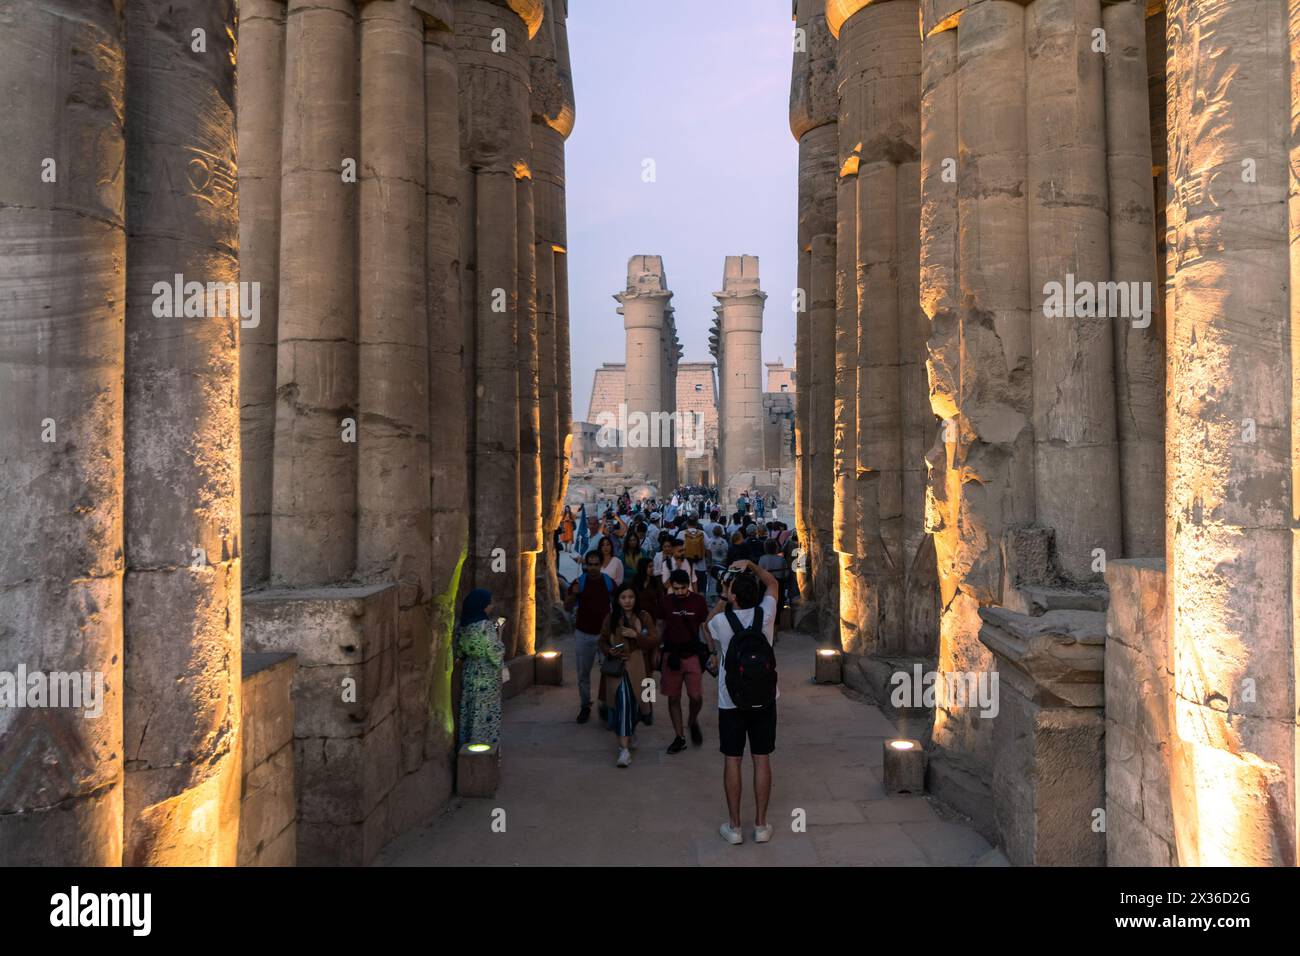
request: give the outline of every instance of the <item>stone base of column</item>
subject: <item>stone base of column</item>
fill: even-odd
[[[295,773],[298,803],[297,854],[300,865],[366,865],[396,832],[391,802],[401,775],[401,743],[398,713],[397,648],[398,593],[396,584],[302,589],[279,589],[247,593],[244,599],[244,646],[247,653],[296,653],[299,663],[293,684]]]
[[[999,681],[996,687],[992,796],[1000,840],[1012,865],[1105,866],[1106,836],[1097,812],[1105,807],[1104,690],[1105,614],[1093,611],[1059,610],[1032,617],[1000,608],[982,608],[980,640],[995,656]]]

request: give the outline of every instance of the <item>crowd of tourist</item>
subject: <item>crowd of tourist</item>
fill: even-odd
[[[774,645],[778,618],[797,592],[797,576],[791,571],[799,543],[789,526],[777,519],[773,497],[744,492],[724,515],[715,488],[684,485],[665,500],[632,500],[628,492],[593,509],[566,507],[553,541],[557,551],[580,560],[581,571],[571,580],[561,579],[565,610],[572,614],[579,703],[577,723],[588,724],[594,711],[617,740],[616,767],[630,766],[640,724],[652,725],[656,696],[664,696],[674,736],[666,751],[673,755],[706,742],[701,720],[705,679],[717,679],[718,743],[724,758],[724,785],[730,817],[718,831],[732,845],[743,842],[740,820],[741,763],[747,743],[753,761],[756,808],[754,840],[765,843],[773,833],[765,818],[771,786],[770,756],[775,746],[777,696]],[[501,681],[506,678],[500,640],[490,622],[491,594],[476,589],[466,599],[456,643],[457,655],[464,660],[460,739],[495,742],[499,734]],[[592,691],[592,669],[600,672],[595,697]]]

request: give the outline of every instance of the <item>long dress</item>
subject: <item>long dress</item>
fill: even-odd
[[[474,743],[496,744],[499,740],[500,732],[504,647],[495,622],[487,620],[461,627],[456,633],[456,654],[463,659],[460,713],[459,744]]]

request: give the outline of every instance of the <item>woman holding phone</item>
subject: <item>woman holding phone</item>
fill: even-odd
[[[462,691],[459,714],[459,744],[475,743],[495,744],[499,741],[504,663],[504,648],[500,633],[499,620],[492,620],[493,598],[488,590],[479,588],[471,591],[463,602],[461,618],[455,637],[455,655],[462,663]]]
[[[640,691],[647,674],[644,652],[656,647],[658,639],[655,621],[647,612],[637,610],[637,595],[635,589],[630,582],[618,588],[615,595],[615,604],[602,630],[598,645],[605,656],[602,666],[605,698],[609,711],[612,728],[619,739],[620,749],[616,766],[628,767],[631,759],[630,751],[636,746],[635,732],[642,710],[648,706],[640,702]]]

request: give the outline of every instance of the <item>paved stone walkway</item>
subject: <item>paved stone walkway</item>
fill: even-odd
[[[969,827],[941,819],[926,797],[886,797],[881,784],[882,742],[896,731],[876,707],[851,698],[840,687],[812,684],[813,641],[789,631],[777,642],[781,695],[770,821],[777,829],[770,844],[752,843],[753,804],[750,759],[744,761],[745,845],[724,844],[716,829],[727,818],[722,790],[722,758],[717,749],[715,681],[705,676],[704,745],[670,756],[664,752],[673,737],[664,699],[655,704],[655,725],[639,728],[640,746],[629,769],[615,767],[617,740],[594,716],[588,725],[576,725],[577,693],[571,641],[561,642],[566,664],[565,687],[533,687],[505,703],[501,784],[494,799],[455,799],[440,819],[393,842],[380,854],[379,865],[780,865],[972,865],[990,851],[988,843]],[[792,832],[796,807],[806,812],[806,832]],[[505,832],[492,832],[495,809],[505,810]]]

